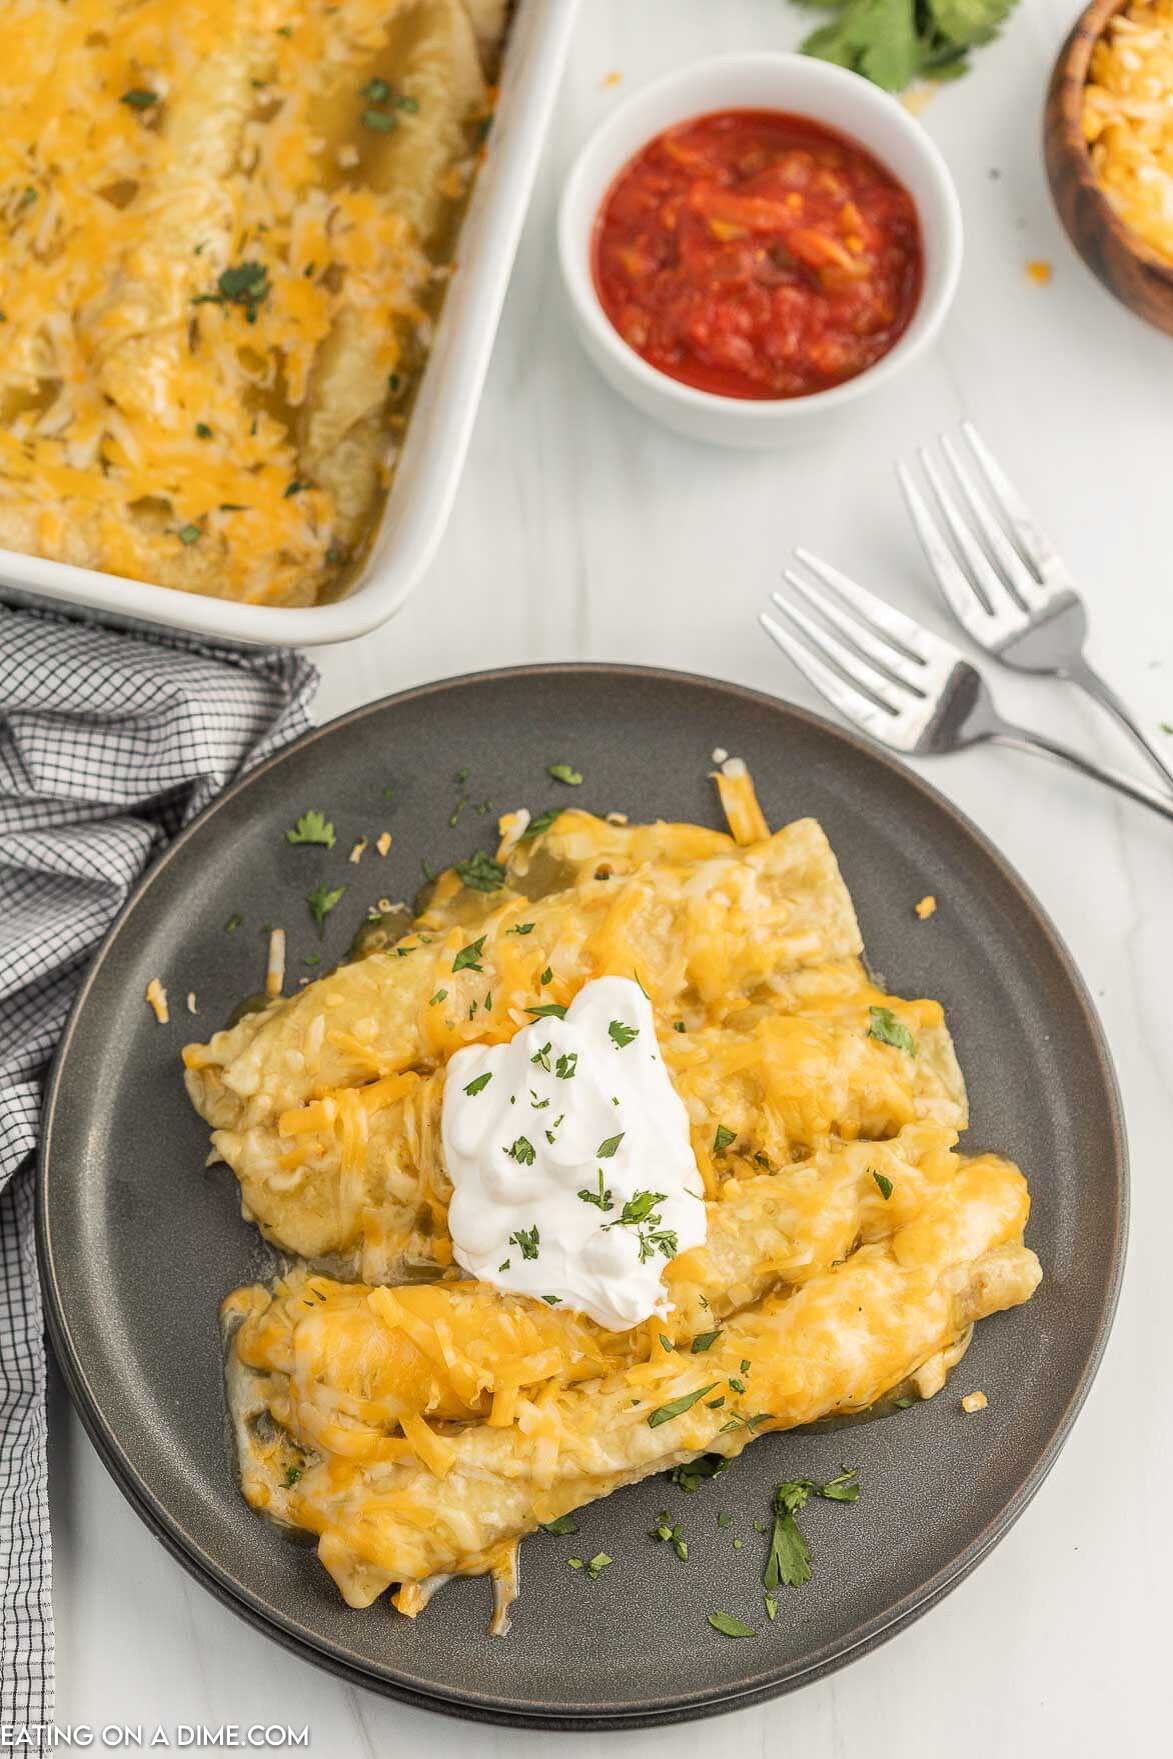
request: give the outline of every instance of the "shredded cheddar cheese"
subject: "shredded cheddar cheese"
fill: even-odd
[[[162,1024],[168,1023],[169,1019],[168,999],[166,990],[157,977],[149,982],[145,992],[145,999],[151,1007],[158,1022]]]
[[[1110,19],[1092,55],[1089,81],[1085,90],[1082,123],[1097,181],[1125,223],[1156,252],[1173,262],[1173,0],[1134,0]]]
[[[976,1390],[962,1397],[960,1402],[962,1410],[967,1414],[975,1414],[987,1408],[988,1400],[984,1392],[980,1390]]]
[[[937,901],[934,895],[928,894],[921,898],[915,906],[915,913],[919,919],[925,920],[932,916],[937,910]]]

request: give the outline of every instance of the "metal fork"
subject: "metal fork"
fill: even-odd
[[[904,753],[939,754],[987,741],[1042,753],[1106,784],[1173,821],[1173,798],[1159,790],[1099,764],[1066,745],[1001,718],[982,674],[954,647],[804,549],[795,556],[826,590],[822,591],[791,569],[783,576],[799,596],[821,614],[822,621],[776,592],[772,598],[787,620],[785,625],[765,612],[760,619],[767,632],[821,694],[845,716],[881,742]]]
[[[933,505],[922,494],[909,468],[899,462],[897,473],[913,523],[930,566],[950,608],[974,640],[1004,664],[1028,672],[1056,675],[1077,685],[1117,719],[1169,785],[1173,786],[1173,768],[1139,727],[1123,700],[1089,663],[1083,652],[1087,631],[1087,613],[1068,570],[972,424],[965,420],[960,427],[968,448],[968,458],[943,434],[939,442],[949,473],[941,472],[929,450],[918,453]]]

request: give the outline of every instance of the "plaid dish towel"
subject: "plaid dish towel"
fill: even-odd
[[[307,727],[317,673],[297,655],[218,649],[181,637],[121,633],[0,605],[0,1725],[48,1723],[53,1715],[53,1646],[46,1460],[45,1365],[34,1239],[32,1154],[38,1135],[42,1079],[88,961],[140,875],[173,835],[233,779]]]

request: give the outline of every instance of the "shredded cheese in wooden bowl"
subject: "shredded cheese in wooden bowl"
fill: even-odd
[[[1133,0],[1109,21],[1092,55],[1090,77],[1084,94],[1083,127],[1097,181],[1121,219],[1151,248],[1173,263],[1173,0]]]

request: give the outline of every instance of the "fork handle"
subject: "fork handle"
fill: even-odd
[[[1079,657],[1063,669],[1062,676],[1083,690],[1116,718],[1168,784],[1173,788],[1173,769],[1138,725],[1127,705],[1114,689],[1083,657]]]
[[[999,719],[987,734],[990,741],[1020,749],[1039,753],[1105,784],[1173,821],[1173,795],[1133,779],[1124,773],[1099,764],[1075,749],[1035,731]]]

